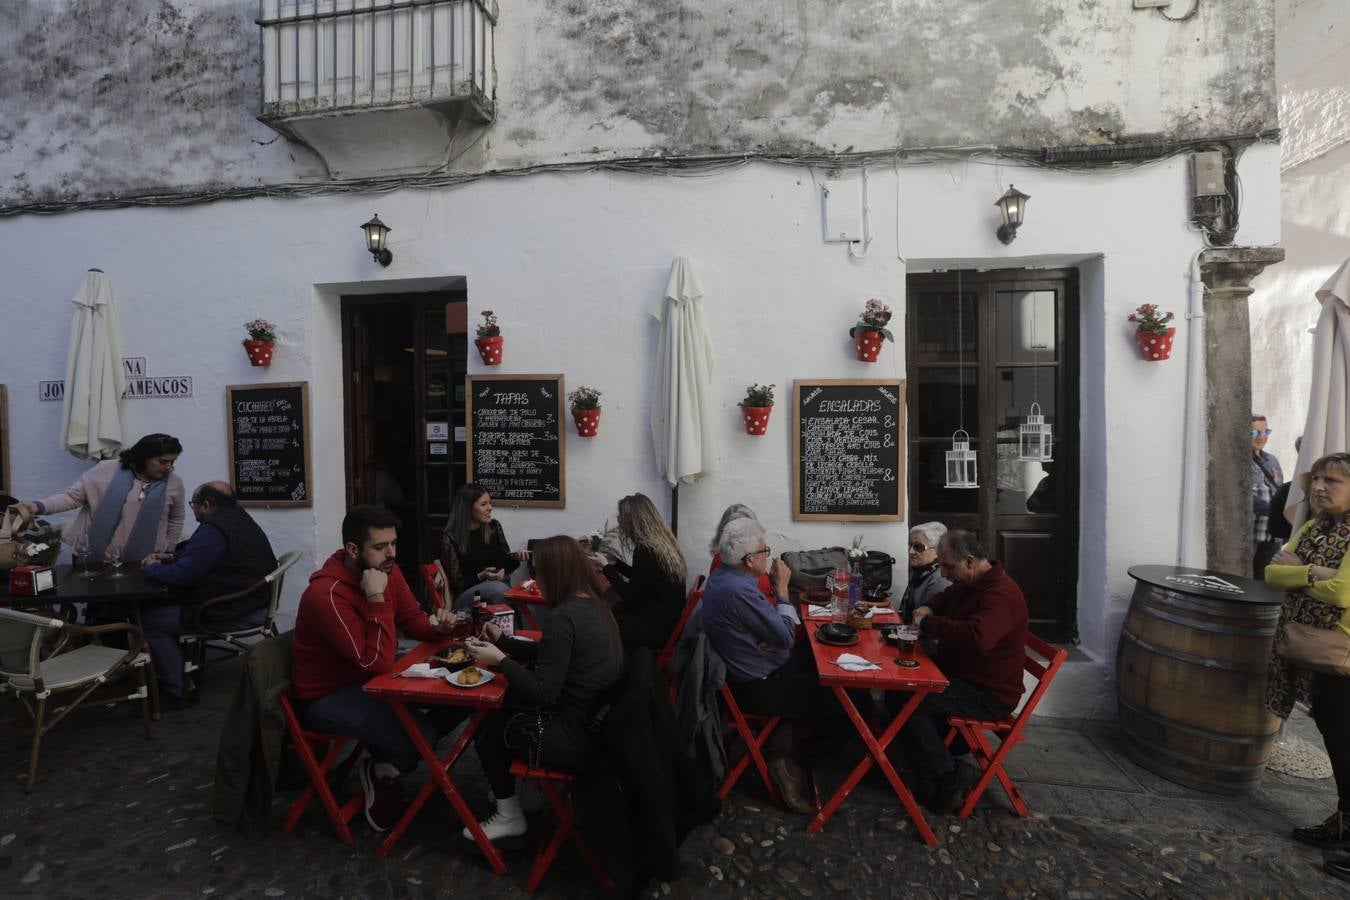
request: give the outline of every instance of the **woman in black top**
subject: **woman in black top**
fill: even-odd
[[[528,555],[527,551],[512,552],[505,538],[501,524],[493,518],[491,497],[486,489],[470,482],[462,486],[457,492],[452,503],[450,517],[441,539],[441,563],[451,583],[455,609],[463,609],[471,605],[474,594],[480,594],[487,604],[500,602],[508,587],[510,575]]]
[[[573,537],[555,536],[538,544],[532,555],[533,567],[542,594],[553,610],[544,620],[540,642],[501,637],[500,629],[490,623],[484,631],[490,642],[472,639],[466,645],[479,664],[497,666],[510,682],[505,707],[490,714],[476,737],[477,751],[497,805],[496,813],[480,825],[491,840],[524,835],[527,826],[509,770],[511,759],[517,753],[536,766],[577,772],[585,766],[599,737],[588,726],[623,672],[623,652],[616,623],[603,599],[592,568]],[[533,661],[533,668],[526,668],[521,661]],[[472,839],[467,827],[463,836]]]
[[[624,546],[631,551],[632,565],[616,560],[609,560],[602,570],[620,599],[612,608],[627,653],[644,646],[659,654],[677,623],[685,601],[686,564],[677,540],[648,497],[639,493],[622,498],[618,505],[618,526]]]

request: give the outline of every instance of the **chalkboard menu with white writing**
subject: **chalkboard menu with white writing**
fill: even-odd
[[[563,441],[563,375],[467,376],[468,480],[487,488],[495,505],[506,507],[565,507],[565,453]]]
[[[848,521],[897,521],[904,518],[905,412],[903,380],[799,380],[794,382],[793,509],[794,519]]]
[[[256,506],[312,506],[312,490],[309,442],[308,386],[306,382],[227,386],[227,410],[230,462],[230,481],[240,504]]]

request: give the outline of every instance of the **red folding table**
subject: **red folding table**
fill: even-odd
[[[391,671],[372,679],[363,686],[365,690],[388,701],[430,771],[430,776],[393,829],[376,850],[376,859],[382,859],[390,852],[437,786],[468,829],[496,873],[503,874],[507,868],[501,854],[486,836],[454,783],[449,770],[468,746],[489,711],[502,707],[508,687],[505,677],[496,671],[491,682],[475,687],[456,687],[440,679],[402,677],[399,672],[447,648],[452,641],[447,638],[425,642],[399,659]],[[450,705],[473,708],[472,716],[445,755],[439,758],[418,727],[408,706]],[[539,640],[538,632],[522,632],[521,636]]]
[[[537,606],[546,606],[547,602],[540,591],[537,582],[533,579],[529,579],[508,589],[504,595],[506,601],[518,607],[525,625],[531,629],[539,629],[540,625],[532,607]]]
[[[811,645],[821,683],[830,687],[866,746],[867,753],[809,824],[808,832],[818,832],[875,763],[880,768],[927,844],[935,845],[936,839],[909,790],[886,756],[886,750],[926,695],[944,691],[949,682],[920,647],[916,648],[917,667],[907,668],[898,665],[898,648],[885,642],[876,629],[860,630],[857,645],[843,647],[824,643],[816,639],[816,631],[829,619],[806,619],[807,638]],[[909,697],[899,712],[880,734],[875,734],[847,694],[846,689],[869,689],[910,692]],[[840,667],[835,661],[846,652],[880,664],[879,669],[851,673]]]

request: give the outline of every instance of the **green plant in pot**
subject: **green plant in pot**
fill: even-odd
[[[581,386],[568,393],[568,400],[578,433],[582,437],[596,437],[601,411],[600,401],[602,394],[599,390],[585,386]]]
[[[746,397],[739,404],[747,434],[760,437],[766,433],[770,415],[774,402],[774,384],[764,385],[756,383],[746,387]]]
[[[876,362],[883,342],[887,340],[894,341],[893,335],[887,326],[893,315],[891,308],[878,299],[874,298],[867,300],[857,322],[850,329],[849,334],[853,338],[858,360],[868,362]]]

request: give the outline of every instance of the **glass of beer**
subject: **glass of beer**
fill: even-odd
[[[917,660],[917,644],[919,636],[919,629],[911,625],[901,625],[896,627],[895,634],[899,651],[898,665],[909,668],[917,667],[919,664]]]
[[[462,643],[472,635],[472,611],[465,609],[454,611],[450,632],[451,641]]]

